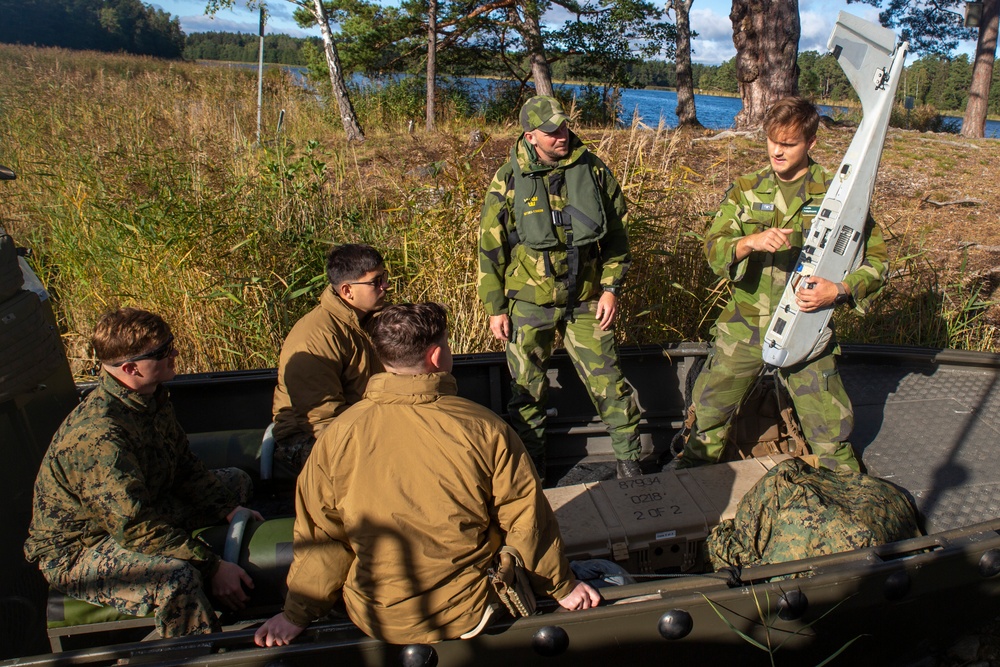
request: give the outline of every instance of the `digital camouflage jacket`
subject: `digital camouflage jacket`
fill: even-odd
[[[844,552],[888,543],[921,535],[915,510],[903,492],[883,479],[855,472],[813,468],[800,459],[788,459],[775,466],[739,501],[734,518],[721,521],[711,532],[706,543],[706,550],[714,570],[726,567],[741,568]]]
[[[171,557],[191,562],[209,576],[220,559],[204,542],[190,536],[193,529],[217,522],[237,506],[238,500],[191,451],[186,436],[177,420],[166,388],[161,386],[152,397],[141,395],[121,385],[111,376],[103,372],[97,387],[72,411],[56,433],[43,460],[35,483],[33,513],[25,553],[29,561],[39,563],[43,570],[68,569],[78,554],[109,536],[123,548],[138,553]]]
[[[732,295],[716,321],[715,335],[731,340],[758,345],[783,292],[801,251],[805,230],[809,229],[833,178],[827,170],[810,160],[808,172],[797,195],[789,202],[784,202],[771,166],[740,178],[730,187],[706,235],[704,247],[710,267],[717,275],[731,281]],[[888,266],[888,255],[881,231],[870,215],[865,228],[866,241],[863,259],[858,268],[845,278],[854,307],[862,313],[882,285]],[[736,244],[742,237],[765,230],[770,227],[795,229],[789,237],[791,248],[775,253],[754,252],[739,262],[735,261]]]
[[[630,264],[625,223],[627,215],[626,202],[620,186],[607,166],[583,145],[579,138],[570,132],[570,154],[554,167],[540,163],[522,134],[512,149],[510,160],[498,170],[487,193],[481,215],[479,259],[478,294],[489,316],[507,313],[509,300],[519,300],[541,306],[563,306],[598,298],[604,286],[621,285]],[[603,204],[604,228],[600,240],[567,252],[566,226],[552,225],[557,242],[551,249],[533,249],[529,243],[519,242],[518,223],[515,198],[515,163],[541,194],[548,193],[548,207],[552,213],[561,214],[568,204],[568,183],[593,183]],[[570,178],[565,172],[576,169],[591,169],[594,179]],[[578,254],[577,267],[573,272],[574,254]]]

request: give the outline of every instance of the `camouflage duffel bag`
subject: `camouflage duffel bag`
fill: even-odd
[[[714,570],[785,562],[874,546],[921,535],[916,512],[907,496],[896,487],[876,477],[854,472],[840,472],[814,467],[799,459],[788,459],[773,467],[740,501],[734,518],[723,521],[711,531],[707,541],[708,556]]]

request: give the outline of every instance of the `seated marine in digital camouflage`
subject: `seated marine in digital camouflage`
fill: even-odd
[[[231,518],[252,495],[250,476],[235,467],[211,471],[191,452],[186,436],[176,418],[164,382],[174,378],[177,353],[170,328],[160,316],[132,307],[104,314],[95,329],[91,343],[103,369],[97,386],[69,415],[54,436],[36,477],[30,533],[24,548],[28,561],[36,563],[51,586],[72,597],[134,616],[155,615],[155,627],[163,638],[217,631],[221,629],[209,596],[234,610],[244,608],[254,582],[240,566],[223,561],[205,543],[191,535],[193,530]]]

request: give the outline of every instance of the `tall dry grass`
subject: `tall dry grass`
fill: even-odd
[[[256,74],[251,70],[159,61],[144,58],[0,45],[0,69],[6,73],[0,92],[0,161],[18,171],[19,179],[0,190],[0,222],[35,253],[33,263],[52,294],[76,371],[93,366],[86,340],[101,312],[120,305],[138,305],[162,313],[172,324],[182,345],[181,369],[189,372],[275,365],[282,340],[294,321],[313,306],[324,284],[323,257],[332,243],[368,242],[383,250],[393,277],[393,300],[436,300],[451,310],[453,348],[460,353],[497,349],[475,295],[478,219],[482,198],[493,172],[505,160],[516,130],[447,110],[439,133],[406,132],[406,118],[378,100],[363,100],[357,107],[376,110],[364,145],[346,146],[338,119],[318,99],[275,70],[266,75],[262,146],[256,145]],[[739,174],[757,167],[763,158],[760,142],[749,137],[696,143],[689,134],[637,125],[623,130],[583,129],[580,134],[617,174],[630,201],[629,231],[634,261],[623,298],[618,330],[623,344],[706,338],[716,300],[726,296],[701,255],[700,235],[726,187]],[[891,237],[896,258],[894,279],[875,313],[865,318],[842,317],[843,337],[852,340],[992,348],[992,330],[983,318],[989,294],[945,275],[922,255],[916,232]],[[467,141],[471,130],[482,132],[486,141]],[[833,140],[830,155],[847,147]]]

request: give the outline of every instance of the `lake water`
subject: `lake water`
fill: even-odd
[[[675,127],[678,121],[675,111],[677,103],[676,92],[661,90],[644,90],[624,89],[622,96],[624,113],[622,119],[628,125],[636,112],[645,125],[656,128],[662,116],[667,127]],[[719,130],[732,128],[736,114],[742,109],[740,98],[721,97],[706,95],[695,95],[695,105],[698,120],[707,128]],[[986,138],[1000,138],[1000,121],[987,120],[985,130]],[[819,106],[821,113],[831,115],[833,110],[831,107]],[[961,118],[949,119],[957,128],[961,126]]]
[[[647,89],[622,89],[622,116],[620,120],[626,125],[630,125],[635,114],[645,125],[655,129],[662,118],[666,127],[677,127],[678,121],[676,114],[677,96],[675,91]],[[715,130],[731,129],[734,125],[736,114],[743,108],[740,98],[695,94],[695,103],[697,118],[704,127]],[[482,92],[487,91],[492,81],[487,79],[461,77],[463,81]],[[1000,138],[1000,121],[986,120],[985,136],[989,138]],[[305,68],[289,67],[288,70],[305,86]],[[835,108],[820,105],[820,112],[832,116]],[[580,86],[568,84],[556,84],[561,88],[581,90]],[[355,74],[353,83],[368,82],[363,76]],[[961,117],[948,120],[958,129],[961,125]]]
[[[647,89],[622,89],[622,104],[623,112],[620,120],[626,125],[630,125],[635,114],[647,126],[655,129],[662,118],[666,127],[676,127],[678,123],[676,114],[677,96],[675,91]],[[740,98],[695,94],[696,115],[700,123],[707,128],[715,130],[731,129],[734,125],[736,114],[743,108]],[[987,120],[985,131],[986,138],[1000,138],[1000,121]],[[473,84],[474,88],[488,89],[490,80],[469,78],[463,80]],[[583,87],[570,84],[556,84],[561,88],[580,91]],[[834,108],[820,105],[820,113],[833,116]],[[961,118],[951,119],[957,129],[961,124]]]

